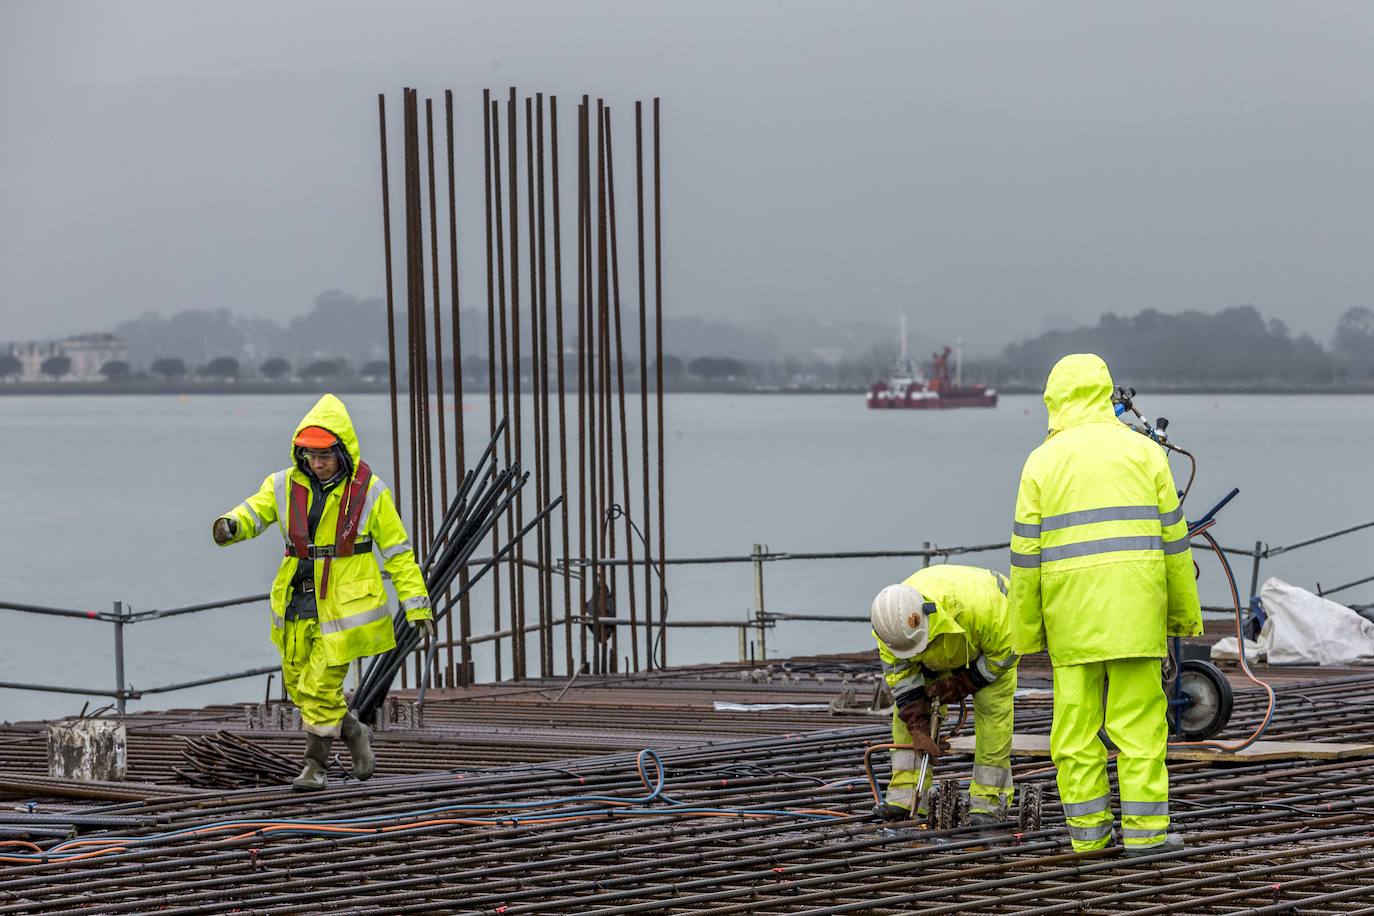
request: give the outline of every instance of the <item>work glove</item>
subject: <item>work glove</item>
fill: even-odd
[[[911,743],[916,752],[928,754],[932,759],[941,757],[948,748],[948,744],[945,740],[938,743],[929,734],[929,724],[928,719],[923,729],[911,729]]]
[[[415,624],[430,643],[434,642],[436,638],[436,630],[434,620],[427,618],[415,621]]]
[[[928,684],[926,688],[927,695],[936,702],[942,704],[953,704],[974,693],[976,689],[967,668],[960,668],[950,672],[948,677],[940,679]]]
[[[928,733],[930,728],[930,717],[931,709],[929,700],[923,696],[915,699],[899,707],[897,712],[898,716],[912,733]]]
[[[212,534],[215,543],[222,545],[231,542],[237,534],[238,526],[234,519],[227,517],[220,517],[213,523]]]

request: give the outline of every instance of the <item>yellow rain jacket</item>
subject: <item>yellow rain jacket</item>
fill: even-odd
[[[1011,541],[1011,590],[1012,646],[1020,656],[1048,648],[1053,666],[1074,665],[1114,659],[1166,656],[1166,637],[1201,634],[1201,614],[1187,528],[1164,449],[1117,420],[1111,401],[1113,383],[1106,364],[1096,355],[1078,354],[1062,359],[1050,374],[1044,393],[1050,428],[1048,438],[1029,455],[1022,472]]]
[[[359,657],[384,653],[395,646],[395,636],[378,563],[369,551],[346,557],[334,557],[328,565],[329,580],[325,589],[322,580],[327,565],[317,559],[312,565],[319,627],[328,666],[344,665]],[[412,548],[388,487],[374,472],[367,488],[356,541],[370,540],[392,580],[407,621],[431,618],[430,600]],[[231,543],[256,537],[276,523],[283,540],[287,542],[290,494],[293,482],[305,486],[311,502],[315,499],[307,473],[297,466],[294,445],[290,452],[291,466],[266,477],[257,493],[224,515],[237,521],[237,531]],[[320,426],[339,438],[351,459],[350,476],[325,494],[326,503],[317,526],[314,543],[317,547],[333,545],[342,495],[357,472],[361,457],[356,432],[341,400],[326,393],[299,423],[291,440],[306,426]],[[297,558],[284,556],[271,588],[271,637],[279,652],[283,650],[284,616]]]
[[[928,617],[928,645],[924,651],[906,660],[895,656],[875,633],[884,675],[899,708],[921,694],[926,683],[959,668],[967,668],[977,688],[973,696],[975,739],[974,767],[969,789],[972,812],[997,813],[1009,804],[1013,791],[1010,763],[1017,656],[1012,652],[1008,614],[1006,577],[986,569],[954,565],[941,565],[921,569],[904,581],[938,609]],[[892,774],[885,802],[909,809],[918,806],[924,786],[916,786],[917,760],[914,751],[899,748],[892,752]],[[910,732],[894,710],[893,743],[906,746],[911,740]]]

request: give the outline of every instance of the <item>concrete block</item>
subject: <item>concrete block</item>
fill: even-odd
[[[111,719],[88,718],[53,722],[48,725],[48,753],[49,775],[56,778],[89,781],[120,781],[125,778],[127,765],[126,732],[124,723]]]

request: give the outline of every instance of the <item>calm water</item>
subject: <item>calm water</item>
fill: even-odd
[[[275,535],[220,550],[208,538],[211,520],[255,490],[265,475],[287,464],[290,433],[313,397],[0,397],[0,464],[10,476],[0,537],[0,599],[62,607],[108,609],[116,599],[147,609],[265,591],[282,550]],[[866,550],[994,542],[1006,539],[1021,463],[1044,433],[1044,407],[1034,396],[1007,397],[998,409],[930,413],[866,412],[861,397],[681,395],[668,398],[668,546],[671,555],[747,554],[755,541],[779,551]],[[1374,439],[1374,397],[1156,396],[1141,395],[1141,406],[1170,418],[1175,439],[1198,454],[1202,466],[1188,506],[1196,516],[1233,485],[1242,489],[1217,531],[1225,544],[1250,547],[1257,538],[1277,545],[1374,517],[1368,472]],[[127,631],[128,681],[146,687],[275,663],[262,604],[134,626]],[[113,684],[112,630],[105,623],[56,620],[1,610],[0,679],[83,687]],[[914,560],[783,562],[766,567],[767,607],[777,612],[863,614],[876,590],[911,573]],[[670,569],[671,615],[677,619],[742,619],[754,601],[751,569],[745,565]],[[1374,535],[1368,532],[1273,559],[1264,570],[1307,587],[1349,581],[1369,574]],[[770,654],[863,649],[870,643],[865,626],[840,624],[794,624],[769,634]],[[347,400],[366,455],[384,479],[391,479],[388,408],[384,396],[354,396]],[[735,658],[738,637],[734,631],[673,630],[669,660],[678,663]],[[0,690],[0,719],[54,716],[79,710],[82,698]],[[261,697],[263,678],[156,697],[134,709]],[[466,404],[471,443],[485,442],[486,398]],[[1204,601],[1223,601],[1216,565],[1203,560]],[[473,615],[479,633],[490,627],[490,595],[478,592]],[[1006,569],[1001,552],[966,561]],[[1374,601],[1368,586],[1346,593],[1349,601]],[[490,654],[479,654],[479,673],[490,671]]]

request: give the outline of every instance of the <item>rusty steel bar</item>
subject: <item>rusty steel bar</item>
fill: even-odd
[[[517,126],[518,112],[516,88],[510,87],[507,106],[510,274],[510,307],[514,464],[523,466],[522,379],[521,327],[519,303],[519,231]],[[526,621],[523,542],[519,542],[511,555],[513,627],[523,635]],[[522,680],[527,674],[527,651],[525,638],[521,636],[513,640],[515,677]],[[513,531],[523,527],[523,494],[517,494]]]
[[[392,475],[393,497],[397,505],[402,505],[399,439],[398,393],[396,364],[395,308],[393,290],[393,274],[390,217],[390,203],[385,101],[385,95],[379,92],[378,101],[385,273],[385,290],[387,317],[388,365],[393,471]]]
[[[557,101],[556,96],[550,96],[550,136],[554,261],[554,297],[559,449],[560,495],[564,497],[560,506],[562,555],[562,569],[569,570],[570,533],[568,487],[569,483],[565,385],[565,347],[561,266],[561,236]],[[565,575],[563,583],[565,660],[566,672],[571,675],[576,673],[573,652],[571,583]]]
[[[638,315],[641,443],[642,495],[641,522],[645,560],[652,561],[652,531],[650,465],[650,438],[648,384],[644,199],[644,175],[642,102],[635,101],[635,131]],[[644,564],[644,579],[645,669],[655,668],[652,577],[653,571],[651,561]]]
[[[444,349],[441,322],[442,307],[440,281],[439,237],[437,216],[436,191],[437,177],[435,167],[433,111],[432,99],[426,99],[426,131],[428,150],[428,161],[431,265],[434,312],[433,317],[434,338],[435,402],[437,425],[439,500],[440,514],[449,506],[447,481],[448,473],[444,401]]]
[[[484,202],[487,304],[488,382],[489,432],[494,435],[498,424],[496,393],[496,321],[493,228],[493,174],[492,170],[495,103],[490,99],[490,89],[483,89],[484,164],[485,192]],[[497,563],[491,568],[492,584],[493,631],[501,630],[501,588],[500,567]],[[493,642],[494,679],[498,681],[502,680],[501,644],[499,639]],[[498,530],[492,531],[492,554],[496,554],[501,545]],[[509,464],[509,448],[505,453]],[[470,655],[470,647],[465,651]]]
[[[535,502],[537,508],[545,503],[542,468],[544,459],[541,439],[543,426],[541,397],[539,344],[538,247],[537,201],[535,195],[535,174],[533,100],[527,96],[525,102],[526,197],[527,207],[528,256],[530,276],[529,297],[532,424],[533,435]],[[544,591],[545,578],[540,572],[536,577],[537,622],[536,637],[541,678],[550,675],[546,664],[547,652],[546,613],[548,607]],[[547,560],[543,552],[542,534],[537,534],[536,560],[539,569],[543,568]]]
[[[656,96],[653,101],[653,166],[654,234],[655,319],[657,382],[656,392],[657,410],[657,432],[659,595],[660,623],[666,622],[668,609],[667,604],[665,522],[665,473],[663,375],[663,325],[661,207],[660,134],[660,101]],[[660,666],[667,666],[667,651],[666,626],[661,626],[659,634],[660,646]]]
[[[606,155],[606,176],[611,281],[610,305],[613,311],[615,342],[614,362],[616,367],[620,449],[622,465],[621,474],[623,505],[621,509],[625,526],[625,548],[627,561],[633,565],[634,557],[631,487],[625,396],[622,319],[620,299],[614,169],[613,164],[613,139],[611,109],[607,107],[604,113],[604,124]],[[634,570],[627,569],[626,580],[628,588],[632,670],[638,671],[640,666],[638,618]]]
[[[457,222],[453,95],[452,90],[445,90],[447,156],[448,160],[451,326],[453,359],[452,363],[456,473],[455,482],[460,487],[466,470],[465,429],[463,403],[462,350],[457,233]],[[453,615],[446,616],[446,634],[448,642],[448,686],[470,684],[471,653],[466,641],[471,632],[470,609],[470,597],[467,593],[468,572],[466,564],[459,572],[460,603],[461,675],[455,671],[453,645]]]
[[[551,459],[549,386],[546,189],[543,93],[536,95],[537,203],[536,211],[539,260],[538,270],[539,276],[538,294],[539,308],[538,331],[538,394],[540,423],[539,440],[542,445],[540,467],[541,481],[539,506],[551,501]],[[554,672],[553,578],[551,568],[553,560],[551,519],[546,518],[539,528],[541,571],[541,609],[545,631],[541,651],[541,672],[545,677]]]

